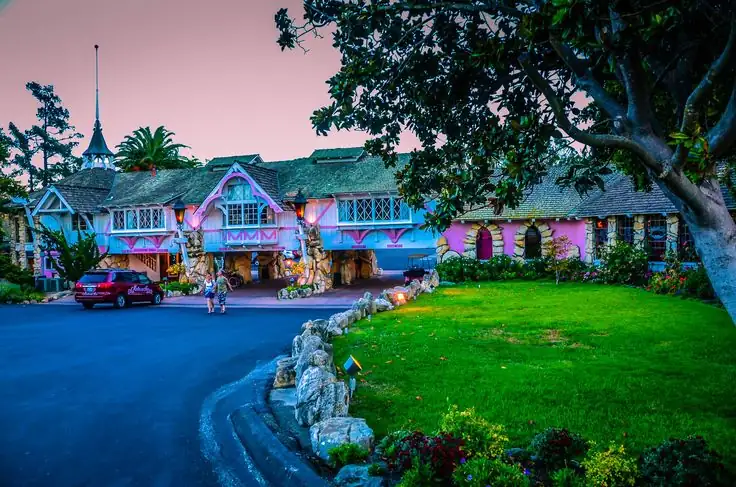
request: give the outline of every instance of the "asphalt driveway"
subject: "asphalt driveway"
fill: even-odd
[[[143,306],[120,310],[103,308],[85,311],[75,306],[38,305],[25,307],[0,305],[0,486],[106,487],[151,486],[159,487],[214,486],[218,481],[200,452],[199,417],[203,402],[213,391],[244,376],[257,365],[287,350],[292,338],[304,320],[329,316],[331,309],[231,309],[227,315],[207,315],[204,309]]]

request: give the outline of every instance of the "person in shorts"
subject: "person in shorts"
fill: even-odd
[[[226,314],[226,303],[228,291],[232,291],[232,287],[225,276],[222,270],[219,270],[217,274],[216,287],[218,301],[221,310],[221,314]]]
[[[208,314],[214,314],[214,308],[215,288],[216,284],[211,273],[207,273],[204,283],[204,296],[206,300],[208,310]]]

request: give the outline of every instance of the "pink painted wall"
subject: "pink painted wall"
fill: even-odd
[[[546,223],[553,231],[553,236],[558,237],[563,235],[567,235],[574,245],[580,247],[581,259],[585,259],[585,223],[581,220],[563,220],[558,222],[553,220],[537,220],[536,224]],[[443,234],[447,239],[450,249],[462,254],[464,250],[464,239],[472,224],[468,223],[461,223],[455,222]],[[525,221],[523,219],[510,222],[497,222],[496,224],[502,229],[502,233],[504,244],[504,253],[507,255],[514,255],[514,244],[515,236],[519,228]]]

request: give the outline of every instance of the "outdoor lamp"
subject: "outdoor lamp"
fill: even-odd
[[[397,292],[395,296],[396,301],[400,304],[404,304],[406,301],[406,297],[403,292]]]
[[[307,200],[303,193],[302,193],[301,189],[299,189],[293,203],[298,223],[302,223],[304,220],[305,209],[307,204]]]
[[[185,205],[181,199],[178,199],[172,207],[175,214],[175,218],[178,225],[182,225],[184,221],[184,217],[186,209]]]
[[[350,376],[349,383],[350,395],[352,398],[357,385],[355,375],[362,370],[362,368],[358,361],[351,355],[345,363],[343,367],[348,375]]]

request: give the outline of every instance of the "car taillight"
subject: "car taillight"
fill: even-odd
[[[76,282],[75,287],[75,289],[80,290],[84,287],[83,286],[81,282]]]
[[[105,282],[98,284],[97,289],[100,290],[108,290],[112,289],[112,283],[108,282]]]

